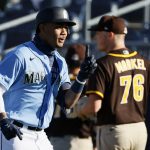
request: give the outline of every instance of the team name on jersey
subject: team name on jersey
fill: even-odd
[[[27,82],[28,84],[35,83],[40,83],[43,79],[44,81],[45,73],[43,72],[26,72],[24,80],[25,85]]]
[[[135,59],[127,59],[119,61],[116,63],[115,62],[115,66],[117,69],[118,73],[120,73],[130,70],[138,69],[141,70],[146,70],[145,66],[144,61],[143,59],[137,59],[133,58]]]

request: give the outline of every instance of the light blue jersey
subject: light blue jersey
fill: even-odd
[[[18,120],[23,123],[30,126],[42,128],[47,128],[52,118],[53,113],[54,109],[54,101],[58,93],[60,87],[65,83],[71,83],[68,74],[68,70],[67,65],[64,58],[60,56],[56,49],[52,54],[55,59],[59,69],[55,71],[56,80],[52,83],[52,69],[56,69],[50,62],[49,57],[36,48],[32,42],[26,42],[28,43],[21,44],[8,54],[2,62],[0,62],[0,83],[6,88],[6,92],[3,96],[5,105],[6,113],[7,111],[9,117],[13,119]]]

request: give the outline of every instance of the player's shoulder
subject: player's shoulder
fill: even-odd
[[[147,57],[149,56],[145,56],[139,53],[137,54],[138,56],[139,57],[144,60],[148,62],[150,62],[150,58]]]
[[[147,57],[149,56],[146,56],[138,52],[137,53],[137,57],[144,60],[144,62],[148,65],[150,65],[150,58]]]
[[[28,47],[24,45],[24,43],[21,44],[13,48],[10,54],[12,54],[19,55],[19,56],[23,54],[27,54],[27,51],[29,51],[29,48]]]
[[[23,44],[19,44],[21,45],[18,45],[10,50],[6,55],[6,57],[18,57],[19,59],[23,58],[25,54],[28,54],[27,50],[28,52],[28,48]]]
[[[107,60],[109,59],[108,55],[104,55],[106,56],[103,56],[99,58],[96,60],[98,65],[105,64],[109,62]]]
[[[141,60],[142,59],[145,63],[150,64],[150,58],[149,60],[148,56],[144,55],[139,51],[141,50],[132,50],[131,53],[132,51],[131,56],[131,57],[128,58],[127,56],[127,59],[135,59],[139,60],[140,59]],[[135,55],[132,56],[133,53]],[[130,54],[129,53],[129,55],[130,55]]]

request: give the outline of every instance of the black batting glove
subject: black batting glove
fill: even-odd
[[[93,74],[97,66],[96,60],[93,54],[91,57],[90,54],[89,45],[86,45],[85,59],[84,60],[80,67],[80,69],[79,73],[77,77],[78,80],[82,82],[83,82],[87,81],[85,80],[89,78],[91,74]]]
[[[11,120],[7,118],[3,119],[0,121],[0,124],[1,130],[6,139],[9,140],[15,137],[16,137],[16,134],[21,141],[22,139],[22,134],[23,134],[20,130],[20,128],[13,124]]]

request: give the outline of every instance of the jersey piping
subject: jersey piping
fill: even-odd
[[[127,55],[123,54],[120,54],[108,53],[108,55],[116,57],[120,57],[127,58],[135,56],[137,53],[136,51],[130,54],[125,54]]]
[[[101,98],[105,98],[104,97],[103,93],[102,93],[98,91],[94,91],[90,90],[92,91],[87,91],[86,94],[95,94],[101,97]]]

